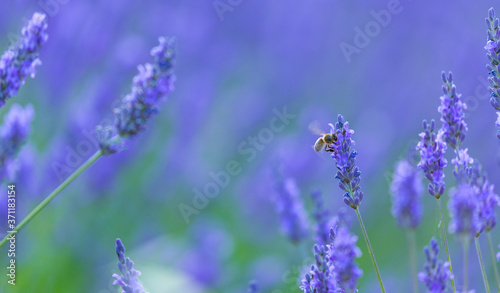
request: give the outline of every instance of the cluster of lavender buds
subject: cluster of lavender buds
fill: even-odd
[[[450,191],[450,199],[448,203],[448,207],[451,219],[449,226],[450,233],[456,234],[462,243],[466,243],[476,235],[481,229],[481,221],[479,217],[479,202],[476,198],[476,188],[467,184],[463,183]]]
[[[427,260],[424,266],[424,272],[420,272],[418,275],[419,280],[425,284],[429,293],[438,293],[445,292],[448,279],[452,280],[453,276],[449,269],[449,263],[447,262],[443,263],[440,259],[439,261],[437,257],[439,250],[438,242],[433,237],[430,242],[430,247],[425,245],[424,251]]]
[[[478,205],[480,222],[481,227],[480,228],[476,235],[477,237],[484,229],[488,232],[495,227],[496,223],[495,207],[500,205],[500,198],[494,191],[494,185],[489,182],[484,171],[478,163],[475,163],[469,170],[469,174],[471,185],[475,188],[476,194],[476,200],[478,201]]]
[[[5,177],[12,178],[15,166],[15,159],[21,148],[25,144],[30,132],[31,126],[30,127],[31,121],[34,115],[34,111],[32,106],[28,105],[23,109],[20,105],[14,104],[4,118],[4,122],[0,129],[0,183]]]
[[[321,245],[315,244],[314,251],[315,263],[312,265],[309,273],[305,275],[300,288],[306,293],[354,292],[356,292],[357,281],[362,275],[362,271],[355,262],[355,258],[360,257],[361,253],[360,249],[356,246],[357,237],[351,234],[349,230],[349,223],[343,210],[341,210],[337,216],[332,219],[332,226],[329,231],[329,239],[327,244]]]
[[[310,273],[305,275],[305,277],[302,281],[302,286],[300,286],[304,293],[329,293],[338,292],[336,281],[334,277],[334,268],[330,261],[328,254],[330,246],[324,245],[314,245],[314,253],[315,263],[311,267]]]
[[[333,132],[337,135],[338,139],[336,143],[329,146],[333,148],[332,157],[336,160],[337,173],[335,178],[339,179],[339,187],[346,192],[344,195],[344,202],[353,209],[356,209],[360,205],[363,198],[363,193],[360,187],[361,173],[356,163],[357,152],[351,147],[355,145],[355,141],[350,138],[355,131],[349,129],[349,123],[345,121],[342,115],[339,114],[336,125],[329,124]]]
[[[134,262],[128,257],[125,258],[125,248],[121,240],[118,238],[116,241],[116,251],[118,258],[118,268],[122,275],[114,274],[113,273],[113,277],[117,279],[113,283],[113,285],[119,284],[122,289],[122,293],[146,293],[143,288],[142,284],[139,282],[138,278],[141,274],[141,272],[136,270],[133,268]]]
[[[468,130],[467,125],[464,120],[464,112],[467,108],[466,104],[460,100],[460,94],[456,93],[456,87],[453,81],[453,77],[450,71],[447,77],[444,71],[442,72],[443,90],[444,95],[440,97],[441,101],[441,105],[437,108],[441,114],[441,118],[443,135],[443,139],[452,149],[458,150],[465,138],[465,132]]]
[[[151,54],[154,58],[154,63],[141,65],[138,68],[139,73],[133,78],[131,93],[124,97],[120,106],[115,111],[115,125],[106,127],[98,126],[100,147],[103,154],[108,155],[116,152],[122,150],[122,142],[121,138],[125,138],[136,135],[147,127],[147,124],[151,117],[158,113],[158,103],[165,98],[167,94],[173,90],[173,84],[175,80],[175,76],[173,70],[176,42],[174,38],[168,38],[160,37],[158,46],[152,49]]]
[[[444,133],[440,131],[436,135],[435,128],[435,121],[433,120],[429,123],[424,119],[423,124],[424,131],[419,134],[421,140],[418,143],[416,149],[420,151],[421,160],[418,165],[424,172],[425,176],[430,182],[428,186],[428,190],[429,194],[438,199],[441,197],[445,190],[444,173],[443,171],[447,164],[447,161],[444,157],[447,147],[442,137]]]
[[[280,227],[283,233],[289,238],[292,243],[296,244],[300,242],[308,236],[308,230],[309,224],[307,220],[307,216],[304,204],[300,197],[300,192],[296,184],[295,180],[291,178],[286,179],[278,182],[276,188],[276,193],[275,204],[277,212],[280,218]]]
[[[422,219],[423,209],[421,202],[421,198],[423,194],[423,190],[421,174],[417,168],[405,159],[397,162],[390,190],[392,195],[393,203],[391,212],[396,219],[399,226],[406,229],[413,229],[417,227]]]
[[[315,234],[315,240],[317,244],[321,245],[325,245],[330,242],[330,238],[329,227],[332,227],[328,224],[331,224],[329,211],[324,207],[324,203],[322,197],[321,191],[316,189],[316,190],[311,191],[311,198],[313,202],[313,217],[315,220],[314,230]]]
[[[38,57],[40,48],[48,40],[46,14],[35,13],[32,18],[22,30],[22,37],[18,43],[12,45],[0,58],[0,107],[2,107],[10,97],[15,96],[20,88],[25,82],[27,76],[35,77],[35,68],[42,63]]]
[[[346,292],[357,292],[356,285],[357,287],[357,280],[362,276],[363,272],[357,265],[355,262],[355,258],[361,257],[361,250],[356,246],[357,236],[351,234],[347,226],[340,226],[335,234],[335,238],[330,250],[330,260],[333,265],[334,274],[338,287],[342,288]]]

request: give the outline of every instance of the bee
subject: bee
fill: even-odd
[[[331,145],[336,143],[338,141],[338,137],[337,133],[325,133],[319,130],[318,129],[315,125],[317,123],[311,123],[309,127],[310,130],[316,134],[321,135],[316,141],[313,147],[316,152],[319,152],[324,149],[327,152],[334,152],[334,148]]]

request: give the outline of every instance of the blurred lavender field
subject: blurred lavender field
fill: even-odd
[[[302,200],[311,208],[310,189],[319,188],[332,215],[345,206],[335,175],[335,162],[311,149],[317,137],[307,127],[317,119],[326,131],[341,112],[355,131],[357,162],[362,171],[364,198],[361,210],[388,292],[404,292],[410,282],[407,254],[406,237],[391,215],[390,185],[395,163],[416,145],[423,119],[439,119],[442,70],[451,71],[463,101],[467,104],[466,119],[469,129],[465,143],[470,155],[482,163],[498,193],[500,162],[499,144],[494,123],[497,117],[489,102],[485,52],[487,11],[495,2],[401,0],[373,1],[223,1],[78,1],[72,0],[0,1],[0,49],[3,53],[35,11],[47,13],[49,39],[40,52],[42,64],[0,114],[3,118],[12,103],[32,104],[35,112],[31,135],[22,152],[23,164],[18,173],[18,217],[24,216],[71,173],[56,167],[65,164],[74,170],[98,149],[90,143],[95,126],[104,119],[112,119],[113,108],[130,90],[130,83],[140,64],[150,61],[149,52],[160,36],[176,36],[178,45],[175,89],[145,132],[130,141],[126,151],[103,158],[73,182],[17,236],[17,282],[15,288],[0,280],[0,292],[120,292],[110,276],[116,272],[115,238],[122,238],[146,289],[152,292],[245,292],[249,280],[256,280],[262,292],[300,292],[298,278],[313,260],[313,237],[295,246],[281,233],[273,199],[276,195],[276,173],[296,179]],[[442,242],[435,199],[424,193],[423,221],[416,231],[419,271],[425,260],[422,250],[433,235]],[[379,292],[378,283],[357,223],[351,227],[364,256],[356,260],[364,273],[358,284],[359,292]],[[470,288],[483,293],[483,284],[475,252],[470,249]],[[454,267],[461,268],[461,247],[450,233],[448,239]],[[456,184],[450,170],[446,172],[447,188]],[[199,192],[211,193],[207,202],[197,201]],[[379,20],[380,10],[390,11],[390,19]],[[8,261],[3,247],[0,256],[2,267]],[[500,243],[498,229],[492,233],[494,243]],[[367,30],[371,30],[362,41],[358,32]],[[231,174],[221,183],[221,171]],[[488,256],[485,261],[489,273],[492,264]],[[483,253],[487,255],[487,242],[483,243]],[[181,212],[189,205],[191,214]],[[82,151],[82,144],[93,146]]]

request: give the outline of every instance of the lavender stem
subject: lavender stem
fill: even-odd
[[[475,244],[478,257],[480,263],[481,271],[485,288],[487,293],[490,293],[490,290],[485,269],[483,260],[480,246],[479,242],[478,237],[475,237]]]
[[[500,284],[498,272],[497,268],[495,255],[493,246],[490,233],[491,232],[487,231],[487,235],[490,253],[492,261],[492,263],[495,275],[495,279],[498,292],[500,292]]]
[[[79,175],[89,167],[102,156],[102,152],[99,150],[74,172],[64,181],[50,194],[39,204],[18,224],[15,229],[10,232],[0,243],[0,247],[7,241],[9,237],[15,234],[26,224],[42,210],[51,200],[67,186]]]
[[[386,292],[383,284],[379,269],[372,249],[366,230],[359,211],[359,208],[356,208],[355,210],[360,224],[367,247],[374,267],[376,271],[377,276],[382,292],[384,293]]]
[[[439,213],[440,217],[440,225],[442,229],[442,231],[445,247],[446,248],[447,260],[449,264],[449,269],[452,275],[453,275],[453,272],[451,260],[448,248],[447,239],[446,237],[445,226],[442,211],[442,207],[441,205],[440,198],[437,199]],[[455,283],[454,279],[455,278],[451,279],[452,288],[453,292],[456,292]]]
[[[418,289],[417,266],[417,259],[416,240],[415,233],[414,229],[409,229],[406,234],[407,234],[408,241],[409,247],[409,259],[410,257],[412,280],[414,289],[413,290],[414,293],[418,293]]]

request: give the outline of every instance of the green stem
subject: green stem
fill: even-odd
[[[442,232],[445,246],[447,257],[447,258],[449,265],[449,269],[452,275],[453,275],[453,272],[451,260],[448,248],[447,240],[446,236],[445,227],[443,216],[441,203],[439,197],[437,200],[438,204],[438,208],[440,217],[440,225],[442,229]],[[455,283],[454,278],[451,279],[452,288],[453,292],[456,292]]]
[[[418,289],[417,268],[417,254],[415,232],[413,229],[411,229],[407,231],[407,235],[409,246],[409,254],[411,266],[411,270],[413,286],[413,291],[414,293],[418,293]]]
[[[487,293],[490,293],[490,290],[486,274],[483,260],[480,246],[479,242],[478,237],[475,237],[475,244],[478,257],[478,258],[480,262],[481,271],[485,288]]]
[[[379,269],[372,249],[367,233],[360,214],[359,209],[358,207],[357,209],[355,209],[360,225],[362,229],[363,235],[365,239],[369,253],[370,254],[373,265],[376,271],[377,276],[382,292],[384,293],[386,292],[383,284]]]
[[[0,248],[6,241],[7,243],[8,238],[15,234],[34,217],[59,193],[68,185],[79,175],[85,170],[89,167],[98,159],[102,156],[102,152],[99,150],[74,172],[64,181],[50,194],[39,204],[35,208],[16,226],[14,230],[10,231],[8,235],[0,242]]]
[[[464,271],[463,280],[464,278],[463,285],[463,292],[467,292],[468,288],[468,251],[470,242],[468,238],[465,242],[464,240],[463,250],[464,266],[464,268],[463,266]]]
[[[492,261],[492,263],[495,275],[496,284],[498,292],[500,292],[500,280],[497,268],[496,261],[496,257],[494,251],[493,244],[491,238],[490,232],[488,231],[487,230],[487,235],[489,246],[490,253]]]

